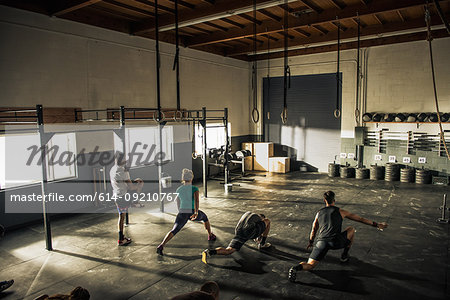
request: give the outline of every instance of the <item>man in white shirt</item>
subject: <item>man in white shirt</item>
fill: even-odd
[[[115,156],[115,162],[114,166],[110,169],[110,180],[113,190],[113,198],[115,201],[119,215],[118,223],[119,231],[119,235],[118,246],[124,246],[131,243],[131,239],[124,236],[123,232],[124,226],[124,221],[126,213],[128,213],[128,209],[132,204],[133,197],[128,191],[134,191],[139,194],[142,190],[142,188],[144,183],[142,179],[138,178],[134,180],[134,184],[130,179],[129,172],[125,169],[126,164],[126,160],[124,154],[118,152]]]

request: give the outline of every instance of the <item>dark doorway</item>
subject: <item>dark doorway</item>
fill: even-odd
[[[286,124],[282,124],[280,115],[283,108],[283,77],[264,78],[263,82],[264,120],[264,139],[279,145],[275,155],[286,155],[291,157],[291,166],[294,170],[303,165],[311,171],[326,172],[328,163],[334,160],[335,155],[340,154],[341,118],[335,118],[333,113],[336,108],[336,73],[327,74],[292,76],[287,98],[288,119]],[[341,95],[339,95],[339,107],[341,107]]]

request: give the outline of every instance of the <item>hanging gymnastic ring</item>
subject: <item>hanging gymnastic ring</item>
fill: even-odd
[[[197,153],[193,152],[192,154],[192,158],[195,159],[199,158],[198,157]]]
[[[280,115],[281,117],[282,124],[286,124],[287,122],[287,108],[285,107]]]
[[[259,112],[257,108],[253,108],[252,113],[252,119],[254,123],[258,123],[259,121],[260,116]]]
[[[165,115],[163,111],[160,111],[161,115],[161,119],[158,119],[157,113],[154,113],[153,116],[153,120],[158,123],[160,123],[164,121],[165,119]]]
[[[340,118],[341,114],[341,111],[339,109],[335,109],[334,112],[334,116],[336,119]]]
[[[176,110],[174,113],[174,118],[173,116],[174,121],[179,122],[181,122],[183,118],[183,112],[180,110]]]

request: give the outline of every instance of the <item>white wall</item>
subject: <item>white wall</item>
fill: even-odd
[[[365,51],[367,58],[367,72],[363,75],[367,77],[366,112],[435,112],[434,96],[432,87],[431,70],[427,41],[415,42],[375,47],[361,51],[361,60]],[[341,52],[341,61],[340,70],[343,74],[342,97],[342,120],[341,137],[354,138],[354,128],[357,124],[355,120],[356,82],[356,49]],[[450,42],[450,38],[433,40],[433,47],[440,112],[450,112]],[[337,56],[335,52],[293,57],[288,58],[292,76],[301,75],[329,73],[336,72],[336,62]],[[275,59],[270,62],[270,76],[283,76],[283,59]],[[260,92],[262,91],[262,77],[267,76],[267,61],[258,63]],[[403,124],[382,125],[393,130],[410,130],[411,125]],[[432,133],[439,133],[438,125],[434,124],[421,126]],[[261,133],[260,124],[254,127],[254,132]],[[262,103],[262,92],[259,93],[259,103]],[[450,129],[450,125],[446,124],[443,129]],[[375,124],[368,124],[368,127],[374,128]],[[329,100],[334,102],[335,98]]]
[[[0,6],[0,106],[33,106],[37,104],[56,107],[107,108],[123,106],[134,107],[156,107],[156,82],[154,41],[47,16]],[[232,136],[245,135],[250,133],[249,88],[249,72],[248,63],[207,53],[189,49],[180,49],[181,108],[198,109],[205,105],[208,109],[218,109],[229,108]],[[162,106],[168,108],[176,108],[175,73],[172,69],[175,46],[161,43],[161,96]]]

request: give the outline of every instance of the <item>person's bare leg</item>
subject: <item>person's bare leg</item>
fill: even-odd
[[[235,252],[236,250],[235,248],[229,247],[226,248],[220,247],[217,248],[213,250],[211,250],[207,249],[202,252],[202,262],[204,262],[205,264],[209,263],[207,261],[209,256],[214,255],[229,255]]]
[[[211,236],[212,233],[211,230],[210,222],[209,221],[205,221],[204,224],[204,226],[207,231],[209,236]]]
[[[174,236],[174,235],[171,231],[169,232],[168,232],[159,246],[164,247]]]
[[[269,219],[265,219],[264,222],[266,224],[266,228],[264,232],[262,233],[262,237],[267,237],[270,230],[270,223],[271,223]]]
[[[313,269],[318,265],[319,261],[310,258],[309,257],[308,262],[303,262],[299,263],[302,265],[302,270],[307,271],[309,271]]]
[[[120,213],[119,216],[118,222],[118,226],[119,232],[122,232],[123,234],[124,227],[125,213]]]
[[[319,262],[319,261],[310,258],[309,257],[308,262],[300,262],[299,265],[294,266],[289,269],[288,280],[295,283],[297,271],[302,271],[300,270],[309,271],[315,268]]]
[[[235,252],[236,250],[236,249],[229,247],[226,248],[220,247],[216,248],[215,250],[217,253],[217,255],[229,255]]]
[[[352,245],[354,240],[354,236],[356,231],[353,227],[350,226],[346,228],[347,235],[347,239],[350,240],[350,244],[346,247],[345,247],[341,256],[341,262],[346,262],[349,260],[349,256],[348,253]]]

